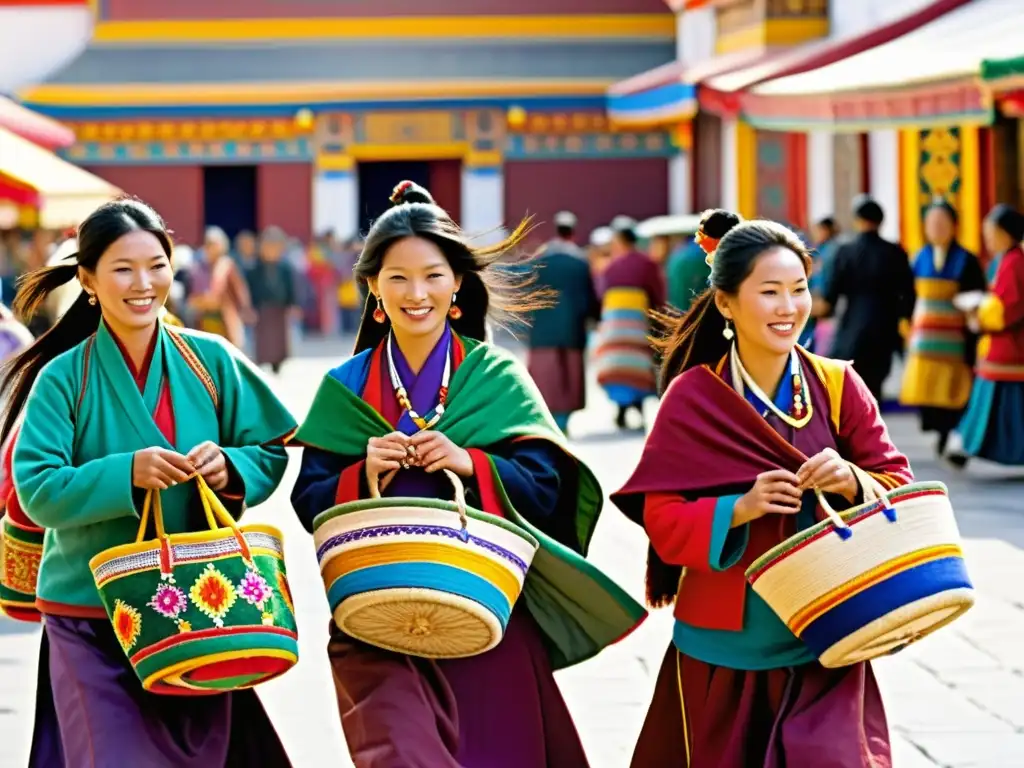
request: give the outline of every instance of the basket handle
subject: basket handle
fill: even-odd
[[[442,471],[452,484],[454,491],[454,502],[457,508],[463,537],[467,536],[468,520],[466,509],[465,487],[460,477],[448,469],[443,469]],[[369,479],[369,490],[372,499],[381,499],[379,483],[379,477],[375,476]]]
[[[870,474],[851,462],[847,462],[851,470],[858,481],[866,503],[881,502],[886,511],[886,517],[892,522],[896,522],[896,515],[888,496],[888,491]],[[849,526],[832,507],[821,490],[816,488],[815,493],[818,503],[837,531],[841,538],[846,539],[853,535]]]
[[[244,537],[235,520],[228,512],[219,498],[200,474],[195,473],[189,477],[197,482],[200,499],[209,529],[214,530],[220,527],[227,527],[231,529],[240,547],[243,557],[247,562],[251,562],[251,553]],[[164,526],[160,491],[156,489],[149,489],[145,497],[136,542],[140,543],[144,540],[151,511],[154,518],[157,537],[162,542],[168,538]]]

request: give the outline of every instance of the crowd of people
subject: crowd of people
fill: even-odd
[[[984,220],[985,245],[995,256],[986,282],[975,257],[955,242],[956,212],[939,202],[927,212],[928,246],[912,260],[877,233],[884,214],[873,199],[856,201],[857,236],[818,257],[786,226],[717,210],[704,214],[693,246],[685,242],[662,264],[641,250],[635,221],[621,216],[610,222],[607,259],[590,261],[574,241],[576,217],[559,213],[556,237],[523,269],[507,264],[529,228],[525,221],[499,244],[476,246],[423,187],[404,181],[369,233],[350,274],[368,296],[357,316],[355,354],[325,375],[307,419],[298,425],[267,378],[245,357],[246,328],[252,326],[256,362],[278,365],[301,300],[283,233],[272,229],[230,251],[226,236],[212,229],[193,264],[178,264],[160,214],[133,198],[108,203],[83,222],[67,252],[26,274],[14,306],[26,318],[69,285],[75,292],[33,342],[24,335],[0,374],[5,512],[20,530],[43,535],[41,561],[20,573],[21,618],[43,620],[32,765],[287,766],[291,762],[255,692],[245,687],[199,698],[144,691],[127,658],[150,611],[165,610],[158,600],[126,608],[111,622],[89,565],[100,552],[134,540],[148,498],[162,498],[162,536],[196,530],[198,476],[234,517],[266,500],[283,480],[289,450],[303,451],[291,506],[308,531],[326,510],[378,497],[459,500],[530,534],[546,553],[548,602],[519,599],[496,648],[460,659],[415,657],[358,640],[334,624],[325,644],[348,750],[358,768],[572,768],[589,764],[552,672],[623,642],[646,611],[585,558],[607,491],[565,439],[569,416],[584,406],[584,368],[590,355],[622,429],[650,395],[663,398],[638,465],[611,503],[645,531],[650,543],[646,589],[651,606],[674,605],[675,624],[632,764],[727,768],[822,764],[851,768],[892,766],[886,715],[869,661],[827,669],[744,580],[745,569],[766,551],[822,519],[819,496],[841,511],[869,499],[864,478],[888,490],[914,481],[908,460],[891,441],[877,401],[893,355],[909,338],[904,397],[947,436],[941,450],[1020,464],[1024,369],[1024,216],[1001,205]],[[531,323],[527,366],[491,340],[490,324],[519,318]],[[831,346],[845,363],[808,350],[807,324],[833,315],[844,303]],[[785,445],[788,465],[749,446]],[[205,600],[194,588],[180,600]]]

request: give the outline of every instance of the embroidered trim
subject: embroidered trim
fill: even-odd
[[[83,369],[79,396],[76,405],[76,418],[84,399],[90,364],[92,348],[95,341],[95,333],[87,339],[83,355]]]
[[[179,352],[207,390],[215,409],[219,411],[219,395],[214,380],[195,352],[187,342],[180,336],[180,332],[167,327],[169,337]]]

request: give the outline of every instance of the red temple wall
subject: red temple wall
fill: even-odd
[[[119,187],[126,193],[136,196],[154,208],[163,218],[171,230],[175,241],[195,246],[202,240],[203,222],[203,176],[202,167],[197,165],[142,165],[122,166],[104,165],[86,168],[92,173]]]
[[[582,244],[594,228],[607,225],[617,215],[624,214],[639,220],[668,213],[668,160],[663,158],[640,158],[636,159],[580,159],[521,161],[508,161],[505,165],[505,225],[511,230],[524,216],[532,214],[537,227],[532,238],[543,241],[553,236],[553,216],[561,210],[570,210],[579,217],[578,239]]]

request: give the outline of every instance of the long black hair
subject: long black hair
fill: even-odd
[[[720,291],[733,296],[752,271],[758,258],[767,251],[777,247],[787,248],[800,257],[809,275],[811,264],[811,257],[800,238],[788,228],[771,221],[756,220],[737,223],[721,236],[714,253],[710,280],[711,286],[698,297],[686,313],[669,321],[667,331],[661,339],[656,341],[662,356],[660,383],[663,390],[682,372],[694,366],[717,363],[728,351],[730,342],[724,338],[725,320],[714,304],[715,293]]]
[[[530,230],[530,219],[524,219],[508,237],[493,245],[476,247],[445,210],[438,206],[428,191],[414,182],[404,181],[395,187],[391,200],[394,205],[373,223],[352,273],[359,280],[365,282],[379,274],[386,254],[391,246],[403,238],[414,237],[430,241],[441,250],[456,276],[462,277],[457,302],[463,316],[450,320],[453,330],[460,335],[480,340],[485,340],[487,319],[491,319],[500,325],[523,318],[525,314],[549,305],[548,297],[541,291],[526,292],[533,275],[510,264],[498,264],[504,257],[511,256]],[[380,324],[371,318],[377,301],[368,291],[355,344],[355,353],[375,347],[384,339],[390,329],[390,319]]]
[[[123,198],[102,205],[81,223],[77,231],[78,251],[68,256],[63,263],[43,267],[23,276],[14,305],[15,313],[29,320],[43,304],[51,292],[76,278],[80,268],[91,273],[95,271],[98,262],[111,245],[125,235],[140,230],[148,232],[156,237],[168,259],[172,253],[172,241],[162,218],[149,206],[135,198]],[[57,356],[81,343],[97,330],[101,317],[100,306],[89,303],[89,296],[83,290],[64,315],[29,347],[5,363],[0,371],[0,394],[6,398],[0,441],[5,441],[19,418],[30,391],[42,367]]]

